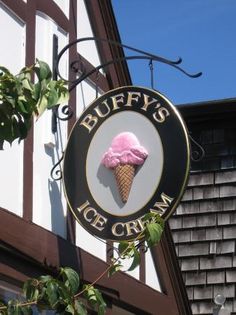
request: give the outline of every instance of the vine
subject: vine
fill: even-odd
[[[99,315],[104,315],[106,310],[106,304],[99,290],[94,287],[100,279],[106,275],[110,277],[123,267],[122,260],[129,258],[132,259],[131,265],[128,271],[135,269],[140,264],[140,253],[139,248],[142,243],[146,242],[148,248],[154,246],[160,241],[164,226],[164,220],[156,213],[148,213],[144,218],[145,224],[145,228],[134,241],[123,241],[119,243],[118,250],[119,254],[117,258],[113,258],[112,262],[97,278],[93,283],[81,285],[79,275],[72,269],[68,267],[60,268],[59,274],[57,278],[48,275],[39,277],[38,279],[30,279],[25,282],[23,288],[23,294],[24,300],[18,300],[14,299],[7,302],[0,301],[0,315],[29,315],[33,314],[33,306],[39,312],[43,310],[54,310],[56,314],[67,315],[86,315],[88,305],[92,307]],[[86,304],[79,299],[82,297],[86,300]]]
[[[68,89],[65,85],[65,81],[61,80],[56,81],[52,79],[52,73],[47,63],[46,63],[37,59],[35,64],[29,67],[24,67],[17,75],[13,75],[6,67],[0,67],[0,149],[3,149],[4,141],[11,143],[16,139],[22,140],[26,138],[31,127],[33,115],[39,118],[46,109],[49,109],[58,104],[64,104],[68,101],[69,97]],[[33,78],[35,74],[37,83],[33,83]]]

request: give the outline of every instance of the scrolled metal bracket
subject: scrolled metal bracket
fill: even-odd
[[[60,165],[64,158],[64,152],[62,152],[62,156],[61,157],[58,161],[53,167],[51,170],[50,175],[53,180],[57,181],[62,179],[62,172],[61,165]]]
[[[193,162],[197,162],[201,161],[204,157],[205,155],[205,151],[203,147],[189,134],[189,138],[191,142],[191,159]]]

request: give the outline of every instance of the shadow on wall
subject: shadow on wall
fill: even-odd
[[[65,238],[66,238],[66,217],[64,214],[62,200],[61,202],[62,195],[57,182],[49,179],[48,182],[48,188],[50,200],[51,210],[51,222],[52,232]]]

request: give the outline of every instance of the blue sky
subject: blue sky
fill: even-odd
[[[169,66],[158,63],[154,64],[154,72],[155,88],[165,95],[175,104],[180,104],[236,97],[236,0],[112,0],[114,10],[122,42],[127,45],[144,50],[168,59],[175,60],[180,56],[183,60],[181,67],[189,73],[204,72],[200,78],[192,79]],[[150,87],[150,72],[148,66],[148,61],[138,61],[129,61],[129,67],[134,85]]]

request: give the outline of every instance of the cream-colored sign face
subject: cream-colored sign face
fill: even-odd
[[[161,140],[157,131],[144,115],[131,111],[123,112],[116,115],[112,116],[104,122],[95,134],[90,144],[87,156],[86,167],[86,173],[89,190],[99,206],[105,211],[113,215],[120,216],[129,215],[138,211],[151,199],[157,188],[161,177],[163,166],[163,150]],[[137,166],[128,198],[127,202],[123,202],[120,196],[114,172],[114,170],[106,168],[101,162],[104,153],[110,145],[115,136],[123,131],[130,132],[136,135],[140,142],[148,150],[148,156],[142,166]],[[144,133],[142,129],[146,130]]]
[[[64,165],[64,184],[69,206],[78,221],[91,233],[105,239],[116,240],[128,240],[136,238],[143,231],[145,224],[145,214],[151,211],[158,213],[167,219],[175,209],[184,191],[189,171],[189,144],[186,129],[178,112],[165,97],[156,91],[130,86],[110,91],[99,98],[89,106],[75,124],[70,136],[65,154]],[[132,181],[129,185],[128,193],[124,195],[116,176],[124,176],[119,174],[118,168],[126,169],[125,176],[132,171]]]

